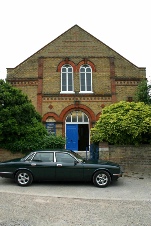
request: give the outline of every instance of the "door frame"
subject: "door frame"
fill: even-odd
[[[88,115],[84,112],[80,110],[79,111],[86,115],[87,119],[88,117],[88,122],[83,121],[81,122],[66,122],[66,118],[65,121],[65,138],[66,136],[66,126],[69,124],[88,124],[89,134],[89,148],[90,146],[90,123]],[[73,112],[77,112],[77,110],[73,110],[69,112],[68,113],[66,117],[67,118],[69,114]],[[65,147],[66,149],[66,145],[65,143]]]

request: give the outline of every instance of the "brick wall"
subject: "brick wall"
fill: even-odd
[[[100,144],[99,151],[99,158],[102,159],[108,160],[119,163],[119,164],[123,166],[125,174],[126,173],[131,172],[145,174],[150,174],[151,176],[151,146],[149,145],[143,145],[138,147],[134,146],[116,146],[104,144]]]
[[[24,156],[23,154],[19,153],[14,153],[14,154],[9,151],[2,149],[0,149],[0,162],[8,160],[15,158],[20,158]]]
[[[147,146],[144,145],[139,147],[131,146],[109,146],[105,145],[101,146],[100,144],[99,153],[99,158],[105,160],[107,160],[119,163],[123,168],[124,170],[124,175],[129,175],[133,174],[137,175],[138,173],[139,177],[141,174],[142,176],[147,175],[151,176],[151,146],[147,145]],[[0,149],[0,161],[5,161],[10,159],[23,157],[24,155],[20,153],[16,153],[14,154],[6,150]],[[85,158],[86,158],[86,152],[82,151],[78,153]],[[89,159],[89,153],[88,151],[87,156]]]

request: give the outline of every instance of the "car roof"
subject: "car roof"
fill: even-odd
[[[36,150],[32,152],[38,152],[36,153],[41,152],[52,152],[56,151],[63,152],[71,152],[69,153],[73,152],[71,150],[61,149],[43,149],[39,150]]]

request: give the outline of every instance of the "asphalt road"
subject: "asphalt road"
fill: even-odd
[[[8,179],[0,178],[0,226],[65,226],[80,226],[78,225],[87,226],[125,226],[138,225],[151,226],[151,181],[149,177],[143,179],[139,179],[139,175],[135,177],[124,177],[120,179],[106,188],[99,188],[95,187],[90,183],[34,183],[28,187],[20,187],[14,183],[14,181]]]

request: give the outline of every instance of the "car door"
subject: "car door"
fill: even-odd
[[[59,181],[82,181],[83,179],[83,163],[77,163],[76,159],[71,155],[68,153],[56,152],[56,180]]]
[[[35,180],[53,180],[51,181],[55,180],[55,171],[56,163],[54,161],[54,153],[52,152],[38,152],[30,162],[30,169],[33,174]]]

